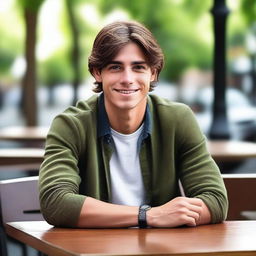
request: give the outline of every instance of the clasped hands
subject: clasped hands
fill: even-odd
[[[198,225],[210,223],[211,219],[210,213],[206,205],[200,198],[177,197],[172,200],[160,206],[154,207],[147,211],[147,220],[148,226],[155,227],[175,227],[183,225],[192,226],[196,226]]]

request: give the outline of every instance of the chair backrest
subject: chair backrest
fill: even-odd
[[[235,220],[252,219],[256,220],[256,174],[222,174],[227,191],[228,195],[229,203],[229,209],[227,219],[230,220]]]
[[[2,221],[3,225],[7,222],[16,221],[26,221],[43,220],[43,216],[40,212],[40,208],[38,190],[38,176],[33,177],[27,177],[0,181],[0,206]]]

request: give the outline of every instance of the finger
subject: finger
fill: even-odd
[[[196,220],[192,217],[188,216],[186,217],[186,221],[185,225],[190,226],[194,226],[192,227],[196,226]]]
[[[189,197],[186,198],[188,203],[198,206],[202,206],[203,203],[201,199],[197,198],[187,198]]]
[[[187,206],[188,210],[192,211],[199,214],[199,216],[202,212],[203,208],[202,206],[192,205],[194,204],[190,204],[188,205]]]
[[[189,211],[187,214],[187,216],[192,218],[196,221],[194,222],[198,222],[198,221],[200,218],[200,213],[192,211]]]

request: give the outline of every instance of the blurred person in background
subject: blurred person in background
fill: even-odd
[[[99,93],[84,101],[79,101],[76,107],[71,107],[56,117],[52,123],[46,142],[45,159],[40,168],[39,185],[41,209],[46,221],[56,226],[88,228],[137,227],[175,227],[183,225],[194,226],[224,221],[226,217],[228,204],[226,190],[218,168],[207,150],[205,137],[200,130],[192,112],[186,105],[169,101],[149,93],[155,86],[164,63],[163,53],[156,40],[148,29],[140,23],[132,22],[114,22],[104,27],[96,37],[89,60],[89,70],[95,79],[94,91]],[[186,195],[181,197],[179,179]]]

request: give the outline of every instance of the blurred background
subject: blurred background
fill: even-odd
[[[0,3],[0,128],[15,125],[30,125],[49,126],[53,117],[78,100],[88,98],[92,93],[93,80],[90,76],[87,69],[87,60],[95,36],[102,26],[115,20],[125,20],[134,19],[143,23],[153,32],[165,54],[165,67],[160,77],[160,81],[155,93],[170,99],[188,104],[194,111],[204,132],[208,134],[212,116],[213,82],[213,16],[211,11],[214,0],[160,0],[156,2],[152,0],[75,0],[71,1],[67,0],[6,0]],[[226,42],[227,82],[226,94],[228,119],[230,124],[232,138],[244,140],[255,140],[256,94],[255,62],[256,48],[256,3],[252,0],[228,0],[225,4],[229,10],[229,14],[227,18]]]
[[[15,126],[40,126],[48,127],[55,116],[69,106],[74,104],[80,99],[86,99],[92,95],[93,79],[90,75],[87,68],[88,59],[94,38],[100,29],[105,25],[116,20],[136,20],[143,23],[153,32],[165,54],[165,66],[161,74],[159,84],[153,93],[175,101],[184,102],[192,108],[204,133],[208,136],[213,117],[214,79],[213,57],[214,53],[214,38],[216,38],[213,27],[214,14],[224,12],[226,16],[225,45],[225,72],[220,76],[225,76],[226,82],[218,86],[225,87],[225,100],[230,139],[249,141],[255,141],[256,133],[256,1],[252,0],[192,0],[139,0],[34,0],[1,0],[0,6],[0,128]],[[222,10],[218,4],[226,5]]]
[[[225,108],[227,120],[229,127],[229,139],[244,141],[255,142],[256,138],[256,0],[250,0],[102,0],[0,0],[0,129],[16,126],[27,126],[49,127],[53,118],[69,106],[74,105],[80,99],[85,99],[91,96],[94,81],[87,69],[88,58],[95,36],[104,25],[116,20],[136,20],[143,23],[153,32],[165,54],[165,66],[160,76],[160,80],[154,92],[163,97],[188,104],[194,112],[202,130],[208,138],[213,117],[214,85],[214,41],[216,37],[214,33],[214,14],[226,15],[225,46],[225,72],[221,75],[225,77],[225,83],[218,85],[225,90]],[[226,168],[235,172],[255,172],[255,158],[232,164]],[[9,173],[0,172],[0,180],[30,174],[26,169],[24,173],[13,170]],[[17,143],[0,141],[0,148],[19,147]],[[220,8],[219,4],[225,4],[225,8]],[[223,105],[220,97],[216,101]],[[18,255],[16,251],[10,255]]]

